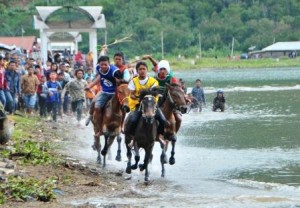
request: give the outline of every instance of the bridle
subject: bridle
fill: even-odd
[[[139,107],[139,111],[142,112],[142,117],[145,118],[146,118],[146,116],[144,110],[144,105],[143,100],[146,98],[150,99],[148,98],[150,98],[154,100],[154,97],[151,95],[145,95],[147,96],[143,96],[145,97],[143,98]],[[157,110],[157,105],[155,102],[154,107],[154,114],[152,115],[155,115]]]
[[[130,98],[127,96],[122,99],[121,100],[120,96],[118,92],[118,88],[122,86],[129,85],[127,84],[122,84],[118,86],[116,91],[116,95],[118,102],[122,105],[123,105],[125,100],[128,99]]]
[[[180,106],[176,103],[175,102],[170,92],[170,89],[168,89],[167,92],[167,98],[169,99],[171,106],[177,110],[181,109],[180,108]]]

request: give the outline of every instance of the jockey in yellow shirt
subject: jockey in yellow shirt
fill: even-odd
[[[129,99],[129,107],[131,112],[128,116],[128,121],[126,126],[125,127],[125,133],[127,133],[133,136],[135,132],[135,128],[140,117],[142,113],[140,111],[138,107],[140,102],[139,97],[141,91],[144,90],[154,89],[159,86],[158,85],[158,81],[154,78],[147,75],[148,65],[144,62],[140,62],[136,64],[136,69],[138,76],[134,78],[129,82],[128,87],[131,91]],[[155,118],[159,123],[157,131],[157,133],[163,135],[165,126],[166,120],[160,109],[157,107]],[[156,103],[158,100],[158,96],[156,96]]]

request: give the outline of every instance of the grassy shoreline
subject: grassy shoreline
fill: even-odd
[[[234,60],[228,60],[222,57],[220,58],[208,58],[196,59],[188,58],[179,60],[174,58],[165,58],[170,61],[171,68],[175,71],[188,70],[211,69],[227,69],[234,68],[232,69],[240,68],[244,69],[251,68],[266,68],[287,67],[300,67],[300,58],[296,58],[292,59],[288,58],[282,58],[274,59],[276,58],[256,59],[252,59],[244,60],[246,59],[240,60],[242,59]]]

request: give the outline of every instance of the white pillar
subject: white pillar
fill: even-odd
[[[77,54],[78,50],[78,41],[76,40],[72,43],[74,43],[74,49],[75,53],[73,54]],[[70,52],[73,53],[73,52],[74,51]]]
[[[48,55],[47,54],[47,48],[48,50],[47,43],[48,45],[47,41],[47,37],[46,32],[44,32],[41,28],[40,32],[41,46],[40,44],[41,52],[41,58],[43,63],[45,64],[47,60]]]
[[[97,62],[98,58],[97,51],[97,35],[96,30],[93,30],[89,32],[89,50],[93,52],[93,68],[95,69]]]

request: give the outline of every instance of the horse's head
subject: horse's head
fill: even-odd
[[[118,81],[117,83],[116,96],[120,104],[122,109],[126,112],[129,112],[130,110],[128,106],[128,98],[130,94],[130,90],[128,88],[128,83],[126,82]]]
[[[145,93],[144,95],[143,91],[140,95],[140,101],[141,99],[140,106],[140,110],[142,111],[142,115],[144,119],[145,119],[147,123],[153,123],[156,112],[157,107],[156,106],[155,95],[152,93]]]
[[[169,100],[171,104],[175,109],[180,111],[183,114],[187,113],[187,108],[188,110],[187,104],[185,98],[185,94],[181,86],[177,84],[173,83],[171,84],[167,84],[166,82],[167,92],[167,97]]]

